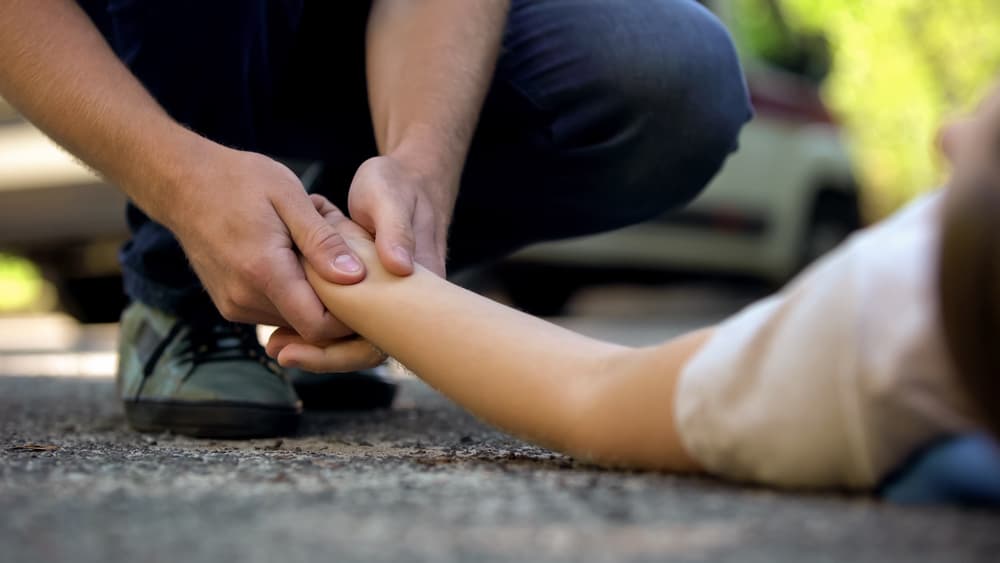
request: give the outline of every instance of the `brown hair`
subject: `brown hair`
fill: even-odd
[[[1000,174],[990,171],[975,177],[970,181],[951,186],[944,215],[939,257],[939,302],[946,344],[958,371],[959,379],[986,425],[995,436],[1000,436]]]

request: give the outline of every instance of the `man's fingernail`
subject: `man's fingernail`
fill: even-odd
[[[400,246],[395,246],[393,249],[393,253],[397,259],[406,264],[411,264],[412,260],[409,252],[404,248]]]
[[[338,256],[337,256],[333,262],[334,267],[339,270],[346,273],[355,273],[361,270],[361,264],[352,256],[348,254],[343,254]]]

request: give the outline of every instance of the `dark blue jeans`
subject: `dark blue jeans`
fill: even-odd
[[[746,88],[730,37],[714,16],[692,0],[513,0],[500,58],[467,161],[449,239],[449,269],[501,256],[529,243],[598,232],[639,222],[691,200],[709,181],[736,146],[738,133],[751,114]],[[342,207],[354,169],[365,159],[376,154],[364,77],[364,29],[370,3],[291,0],[80,0],[121,58],[172,116],[195,131],[224,144],[280,157],[323,160],[326,164],[325,194]],[[127,213],[133,236],[121,253],[127,293],[134,298],[175,313],[210,305],[173,234],[131,205]]]
[[[903,504],[947,504],[986,507],[1000,510],[1000,446],[994,438],[985,433],[971,433],[944,438],[918,452],[881,485],[879,494],[888,501]]]

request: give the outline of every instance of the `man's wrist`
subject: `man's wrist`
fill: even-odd
[[[218,158],[219,150],[225,148],[178,125],[163,134],[161,143],[153,158],[141,159],[142,164],[136,167],[132,178],[127,180],[130,189],[126,189],[127,193],[150,217],[172,230],[182,218],[188,214],[188,196],[202,184],[198,177],[205,172],[207,162]]]
[[[425,188],[431,191],[433,196],[453,201],[457,193],[465,156],[465,148],[454,139],[427,128],[414,127],[403,137],[399,143],[389,151],[388,155],[399,162],[409,171],[419,176]]]

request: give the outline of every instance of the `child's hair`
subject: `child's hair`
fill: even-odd
[[[944,215],[939,260],[939,299],[945,339],[963,387],[994,437],[1000,437],[1000,172],[996,166],[989,166],[970,181],[951,186]],[[993,154],[1000,155],[1000,145]]]

